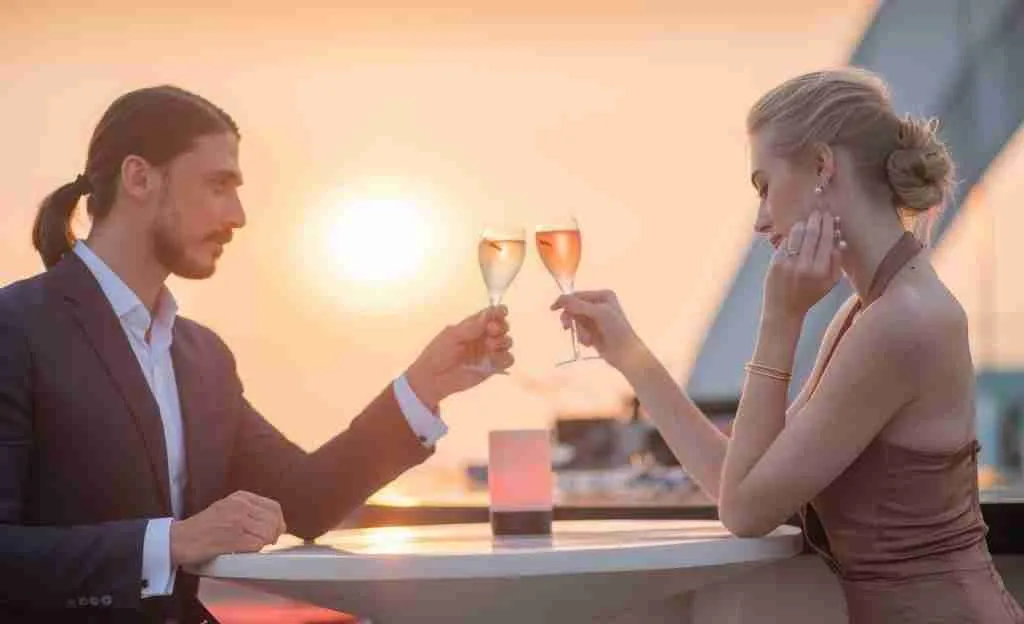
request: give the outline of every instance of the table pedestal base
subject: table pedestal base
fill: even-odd
[[[433,580],[392,582],[386,581],[349,582],[342,585],[330,582],[238,580],[243,585],[317,605],[356,614],[377,624],[414,624],[420,622],[480,622],[488,624],[520,624],[524,622],[555,622],[562,624],[627,621],[644,613],[647,606],[654,604],[669,605],[674,614],[673,624],[684,621],[692,593],[696,588],[709,584],[718,584],[730,577],[747,573],[764,563],[744,563],[709,567],[662,571],[525,577],[510,579]]]

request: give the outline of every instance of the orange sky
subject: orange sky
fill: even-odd
[[[248,225],[229,248],[213,281],[171,284],[185,315],[211,325],[233,346],[251,401],[294,440],[311,449],[336,431],[411,361],[437,329],[487,303],[475,258],[476,236],[488,221],[512,221],[530,227],[567,210],[579,216],[585,245],[577,286],[616,288],[640,333],[681,380],[748,238],[756,200],[749,186],[743,121],[746,109],[761,92],[794,73],[844,61],[868,19],[873,2],[852,2],[840,10],[806,2],[633,3],[507,2],[442,10],[418,8],[413,2],[384,9],[296,9],[292,3],[250,3],[242,10],[184,8],[125,12],[126,2],[100,2],[91,10],[9,0],[0,7],[0,116],[3,228],[0,232],[0,285],[40,270],[27,241],[38,199],[80,171],[89,134],[105,106],[122,91],[165,81],[197,91],[225,108],[240,123]],[[557,290],[531,249],[523,269],[506,298],[512,314],[518,364],[511,379],[497,379],[446,404],[444,411],[452,430],[432,462],[449,465],[484,457],[489,428],[548,425],[557,409],[608,409],[626,392],[621,378],[599,362],[554,369],[568,350],[568,338],[547,308]],[[313,269],[303,249],[303,231],[337,206],[323,201],[341,188],[359,190],[388,179],[436,227],[417,279],[381,286],[376,296],[388,306],[368,306],[362,293],[323,269]],[[977,290],[972,264],[961,259],[985,232],[960,226],[937,260],[970,310]],[[991,205],[1010,205],[1022,190],[1016,176],[1003,175],[986,188]],[[1018,361],[1024,346],[1001,339],[996,360]],[[1020,308],[1015,297],[997,305],[1004,320]],[[1007,228],[1000,249],[1014,247]]]

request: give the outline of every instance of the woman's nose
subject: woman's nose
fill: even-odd
[[[771,231],[771,220],[765,205],[765,202],[762,201],[758,209],[757,216],[755,220],[754,227],[755,232],[763,234]]]

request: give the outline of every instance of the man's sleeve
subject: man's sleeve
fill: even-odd
[[[56,608],[93,606],[136,607],[140,602],[142,552],[146,520],[133,520],[69,527],[24,525],[24,506],[30,477],[34,440],[32,409],[32,354],[26,334],[17,324],[12,313],[0,303],[0,604],[38,608]]]
[[[238,421],[230,464],[230,490],[246,490],[277,501],[281,504],[289,533],[307,539],[312,539],[333,528],[375,492],[405,471],[427,459],[434,452],[420,441],[403,414],[390,384],[342,431],[312,453],[307,453],[288,439],[274,427],[247,401],[230,352],[224,347],[230,362],[225,400],[232,406]],[[338,414],[295,414],[299,418],[324,418],[341,420]]]

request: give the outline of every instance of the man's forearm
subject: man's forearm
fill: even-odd
[[[283,509],[288,532],[304,538],[313,538],[332,528],[378,489],[411,467],[424,461],[433,451],[422,444],[406,420],[389,385],[349,426],[314,452],[308,454],[286,438],[246,403],[232,461],[231,490],[246,490],[278,501]]]
[[[137,608],[141,599],[141,584],[142,554],[146,520],[140,519],[70,527],[0,525],[0,602],[10,605],[38,608],[54,609],[84,606],[110,606],[116,608]]]

